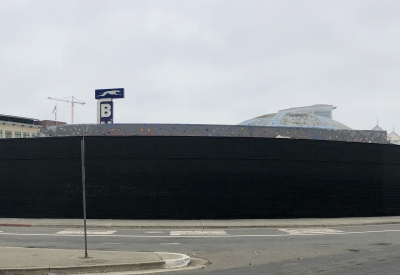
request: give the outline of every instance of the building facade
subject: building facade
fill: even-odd
[[[62,125],[66,125],[68,123],[64,122],[51,120],[41,120],[43,121],[39,121],[38,124],[39,125],[44,128],[47,129],[47,127],[52,126]]]
[[[370,131],[341,129],[293,127],[281,127],[238,125],[210,125],[188,124],[90,124],[76,124],[70,125],[51,126],[41,129],[41,136],[46,137],[89,136],[193,136],[224,137],[243,137],[266,138],[276,138],[287,137],[293,139],[306,139],[354,142],[373,143],[387,143],[387,135],[385,131]]]
[[[391,144],[400,145],[400,137],[394,130],[389,134],[388,135],[388,140]]]
[[[30,138],[39,136],[39,131],[41,126],[38,124],[39,120],[31,118],[27,118],[14,116],[4,115],[0,115],[0,138]]]

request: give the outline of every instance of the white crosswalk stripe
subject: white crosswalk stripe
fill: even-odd
[[[91,230],[87,230],[87,235],[110,235],[115,233],[117,231],[107,231]],[[57,232],[57,234],[68,235],[84,235],[84,231],[82,230],[65,230]]]
[[[170,235],[173,236],[198,236],[217,235],[229,235],[223,230],[213,230],[209,231],[170,231]]]
[[[344,231],[337,230],[325,228],[307,228],[303,229],[278,229],[291,235],[316,235],[333,234],[337,234],[344,233]]]

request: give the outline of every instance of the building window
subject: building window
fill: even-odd
[[[2,130],[0,130],[0,138],[2,138]]]
[[[323,117],[330,118],[331,116],[331,112],[329,111],[324,111],[320,110],[322,111],[314,111],[314,115],[322,116]]]
[[[5,131],[5,138],[12,138],[12,132],[10,131]]]
[[[31,137],[37,137],[37,134],[33,133],[32,132]]]
[[[21,132],[15,131],[15,138],[21,138]]]
[[[23,134],[24,139],[25,138],[29,138],[29,133],[25,132]]]

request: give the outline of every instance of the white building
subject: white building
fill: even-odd
[[[387,138],[389,142],[396,145],[400,145],[400,137],[396,132],[395,134],[394,130],[389,134],[388,134]]]
[[[0,115],[0,138],[22,138],[37,137],[39,130],[41,126],[38,126],[39,120],[30,118],[19,117],[15,116],[4,115]]]

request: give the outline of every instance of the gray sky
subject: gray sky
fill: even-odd
[[[236,124],[250,118],[288,108],[316,104],[331,104],[339,107],[334,112],[334,119],[356,129],[372,129],[379,117],[379,125],[390,132],[393,124],[400,133],[400,0],[317,0],[313,1],[299,0],[246,0],[120,1],[84,0],[78,1],[0,0],[0,113],[42,119],[54,119],[52,112],[56,102],[46,98],[75,96],[87,105],[75,107],[75,123],[96,123],[96,103],[94,89],[125,87],[126,99],[115,100],[115,123],[171,123]],[[70,123],[70,104],[58,102],[58,119]]]

